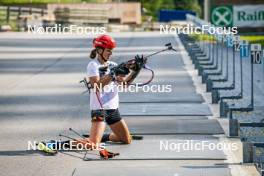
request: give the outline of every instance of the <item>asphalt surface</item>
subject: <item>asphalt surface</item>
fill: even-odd
[[[215,144],[220,143],[217,135],[224,133],[218,121],[207,118],[213,114],[202,97],[197,91],[187,70],[180,52],[166,52],[149,60],[149,65],[157,73],[152,83],[161,85],[172,84],[172,93],[158,94],[141,92],[135,95],[135,93],[121,94],[120,112],[131,128],[131,132],[144,135],[144,140],[134,141],[129,145],[107,143],[108,148],[121,153],[114,160],[108,161],[99,160],[98,154],[93,152],[61,152],[54,156],[48,156],[38,151],[28,150],[28,141],[40,141],[54,139],[60,139],[57,134],[62,133],[72,135],[68,130],[69,126],[81,133],[87,133],[90,127],[89,106],[89,94],[81,94],[86,89],[78,82],[85,76],[86,66],[89,61],[89,55],[91,38],[68,36],[32,36],[28,34],[8,34],[0,37],[0,119],[0,175],[102,175],[170,175],[174,176],[189,175],[216,175],[227,176],[231,175],[230,170],[225,164],[226,156],[223,151],[206,149],[202,151],[194,150],[177,152],[172,149],[165,151],[160,149],[161,141],[167,141],[175,145],[184,141],[193,141],[197,143],[204,141]],[[147,54],[159,49],[166,43],[171,42],[176,48],[182,45],[171,35],[162,35],[151,33],[143,33],[119,37],[115,34],[118,46],[113,55],[113,60],[117,62],[125,61],[137,54]],[[135,81],[141,81],[147,79],[149,75],[145,72]]]

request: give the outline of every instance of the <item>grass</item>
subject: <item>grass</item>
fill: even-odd
[[[250,36],[246,35],[248,36],[240,36],[241,41],[242,40],[246,40],[250,43],[259,43],[263,46],[261,47],[264,47],[264,35],[254,35]],[[197,41],[209,41],[210,38],[209,35],[203,35],[195,34],[191,34],[191,38],[192,37]]]
[[[212,39],[215,39],[210,36],[206,34],[192,34],[189,36],[193,37],[196,41],[212,41]]]
[[[263,35],[259,36],[241,36],[241,39],[244,40],[253,41],[264,40],[264,35],[262,36]]]
[[[239,37],[243,40],[246,40],[250,42],[248,43],[259,43],[263,46],[261,47],[264,47],[264,36],[262,35],[258,36],[243,36]]]

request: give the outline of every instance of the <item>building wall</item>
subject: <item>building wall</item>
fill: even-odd
[[[48,4],[47,8],[49,12],[49,13],[53,13],[57,8],[79,9],[85,10],[85,9],[89,10],[90,9],[98,9],[105,10],[105,11],[110,19],[120,19],[120,23],[123,24],[141,24],[141,7],[140,3],[91,3],[85,3],[83,4]]]

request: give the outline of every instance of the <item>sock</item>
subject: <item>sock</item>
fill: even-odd
[[[103,134],[101,141],[101,142],[105,142],[110,141],[109,136],[110,138],[110,134]]]

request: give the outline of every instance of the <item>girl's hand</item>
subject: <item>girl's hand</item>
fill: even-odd
[[[125,76],[127,75],[120,75],[116,76],[116,81],[119,82],[124,82],[125,80]]]

